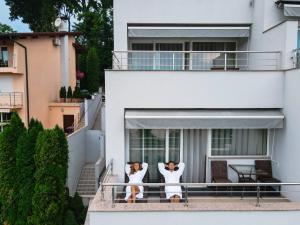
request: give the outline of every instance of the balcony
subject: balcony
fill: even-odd
[[[21,92],[0,92],[0,109],[15,109],[22,108],[23,104],[23,93]]]
[[[295,49],[294,52],[294,58],[293,56],[294,62],[294,68],[300,68],[300,49]]]
[[[272,71],[281,69],[281,52],[277,51],[115,51],[113,54],[113,70],[127,70],[150,71],[156,70],[161,71],[203,71],[220,70],[224,71],[228,70],[235,71]]]
[[[129,204],[124,201],[125,191],[125,187],[129,185],[138,185],[117,182],[118,178],[112,171],[113,166],[111,161],[100,180],[100,187],[89,209],[90,212],[134,212],[138,211],[142,212],[153,211],[158,212],[181,211],[287,211],[300,210],[300,203],[291,201],[287,196],[292,193],[299,192],[300,183],[183,183],[179,184],[157,183],[149,183],[137,184],[144,187],[144,199],[136,202],[139,204]],[[175,204],[168,201],[164,196],[164,186],[177,186],[179,185],[182,187],[182,191],[183,197],[180,203]]]
[[[0,58],[0,75],[3,74],[19,74],[17,70],[17,56],[16,54],[12,54],[6,59],[8,60],[1,60]]]

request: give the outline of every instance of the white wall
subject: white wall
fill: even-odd
[[[90,225],[98,225],[100,220],[102,224],[115,224],[130,225],[137,220],[139,225],[151,225],[155,224],[174,225],[190,224],[197,225],[251,225],[294,225],[299,224],[300,218],[300,211],[227,211],[229,212],[219,211],[210,212],[202,211],[187,211],[177,212],[173,211],[165,212],[140,212],[134,212],[94,212],[89,212]]]
[[[224,1],[220,0],[210,0],[208,5],[208,1],[200,0],[141,0],[114,0],[114,50],[127,50],[127,23],[176,23],[205,24],[247,24],[251,23],[252,17],[252,9],[250,5],[251,0],[228,0]]]
[[[100,107],[102,102],[102,94],[100,93],[96,94],[95,94],[92,99],[88,100],[85,100],[85,116],[86,124],[88,127],[88,129],[91,129],[93,127],[95,120],[95,119],[97,115],[99,109],[100,111]]]
[[[283,182],[300,182],[300,162],[299,164],[300,156],[300,134],[299,130],[300,124],[300,81],[300,69],[287,71],[285,77],[285,88],[284,103],[284,107],[283,111],[285,115],[285,120],[284,129],[279,130],[276,134],[276,146],[274,154],[274,160],[277,161],[277,166],[275,166],[275,176],[279,178]],[[294,200],[300,201],[300,192],[289,192],[284,194],[288,196]],[[283,189],[289,191],[294,189]],[[295,188],[299,190],[299,187]]]
[[[13,80],[11,76],[9,76],[1,75],[0,78],[0,92],[12,92],[14,91],[13,86]]]
[[[102,151],[100,150],[104,151],[103,144],[104,146],[104,135],[101,131],[97,130],[87,130],[86,135],[86,162],[89,163],[95,163],[99,158],[101,154],[103,155],[104,154],[100,152]]]
[[[177,71],[173,72],[167,71],[106,71],[106,160],[114,159],[114,169],[119,175],[122,180],[125,161],[125,149],[124,116],[125,108],[283,108],[283,97],[284,73],[279,71],[269,72],[264,71],[260,72],[240,72],[227,71],[193,72]]]
[[[85,163],[86,158],[85,154],[86,150],[86,134],[87,128],[85,127],[78,130],[72,134],[68,136],[69,157],[68,178],[67,182],[69,189],[71,195],[72,195],[76,192],[76,188],[80,177],[81,171]]]
[[[253,18],[253,22],[251,27],[250,46],[249,50],[256,51],[282,51],[282,57],[281,64],[283,69],[289,69],[293,67],[293,61],[291,58],[293,50],[297,48],[297,39],[298,21],[290,21],[282,22],[285,20],[282,16],[282,9],[278,9],[275,5],[274,0],[256,0],[254,5]]]

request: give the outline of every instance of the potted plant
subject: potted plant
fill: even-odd
[[[60,102],[65,102],[66,100],[66,89],[64,86],[60,88],[60,93],[59,94],[60,98]]]
[[[81,102],[81,95],[80,88],[77,86],[74,88],[73,97],[72,101],[75,102]]]
[[[69,85],[67,93],[67,102],[71,102],[72,100],[73,94],[72,89]]]

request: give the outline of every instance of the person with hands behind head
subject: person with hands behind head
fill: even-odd
[[[158,163],[158,168],[160,173],[164,176],[165,180],[165,183],[180,183],[180,178],[182,175],[184,170],[185,164],[183,163],[179,163],[178,165],[174,162],[173,161],[169,161],[169,162],[165,164],[163,163]],[[170,200],[172,204],[173,203],[179,203],[182,198],[182,191],[181,186],[177,185],[179,186],[165,186],[165,188],[166,198]]]
[[[148,164],[146,163],[132,162],[134,163],[126,164],[125,171],[129,179],[129,182],[127,183],[131,183],[138,184],[143,183],[143,179],[146,173],[148,168]],[[136,201],[136,199],[142,199],[143,197],[144,186],[127,186],[126,188],[126,192],[125,201],[127,201],[129,203],[135,203]]]

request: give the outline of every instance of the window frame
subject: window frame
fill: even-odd
[[[180,140],[179,148],[180,152],[179,153],[179,162],[182,162],[183,160],[183,129],[162,129],[160,130],[165,130],[165,161],[168,162],[169,160],[169,155],[170,151],[169,146],[169,136],[170,130],[179,130],[180,132]],[[126,161],[130,161],[130,129],[126,129],[126,136],[125,134],[126,143],[125,147],[126,153],[125,155]],[[142,159],[144,160],[145,155],[144,154],[145,149],[144,148],[145,144],[144,143],[144,137],[142,140]],[[142,130],[144,136],[144,130],[148,130],[148,129],[136,129],[138,130]]]
[[[207,157],[213,159],[269,159],[272,153],[270,148],[271,148],[270,142],[271,140],[270,135],[271,137],[271,131],[270,129],[266,129],[267,131],[267,143],[266,150],[267,150],[265,155],[212,155],[212,130],[214,129],[208,129],[208,133],[207,138],[208,138],[207,147]],[[273,132],[274,132],[275,135],[275,129]],[[274,136],[272,139],[275,138]]]

